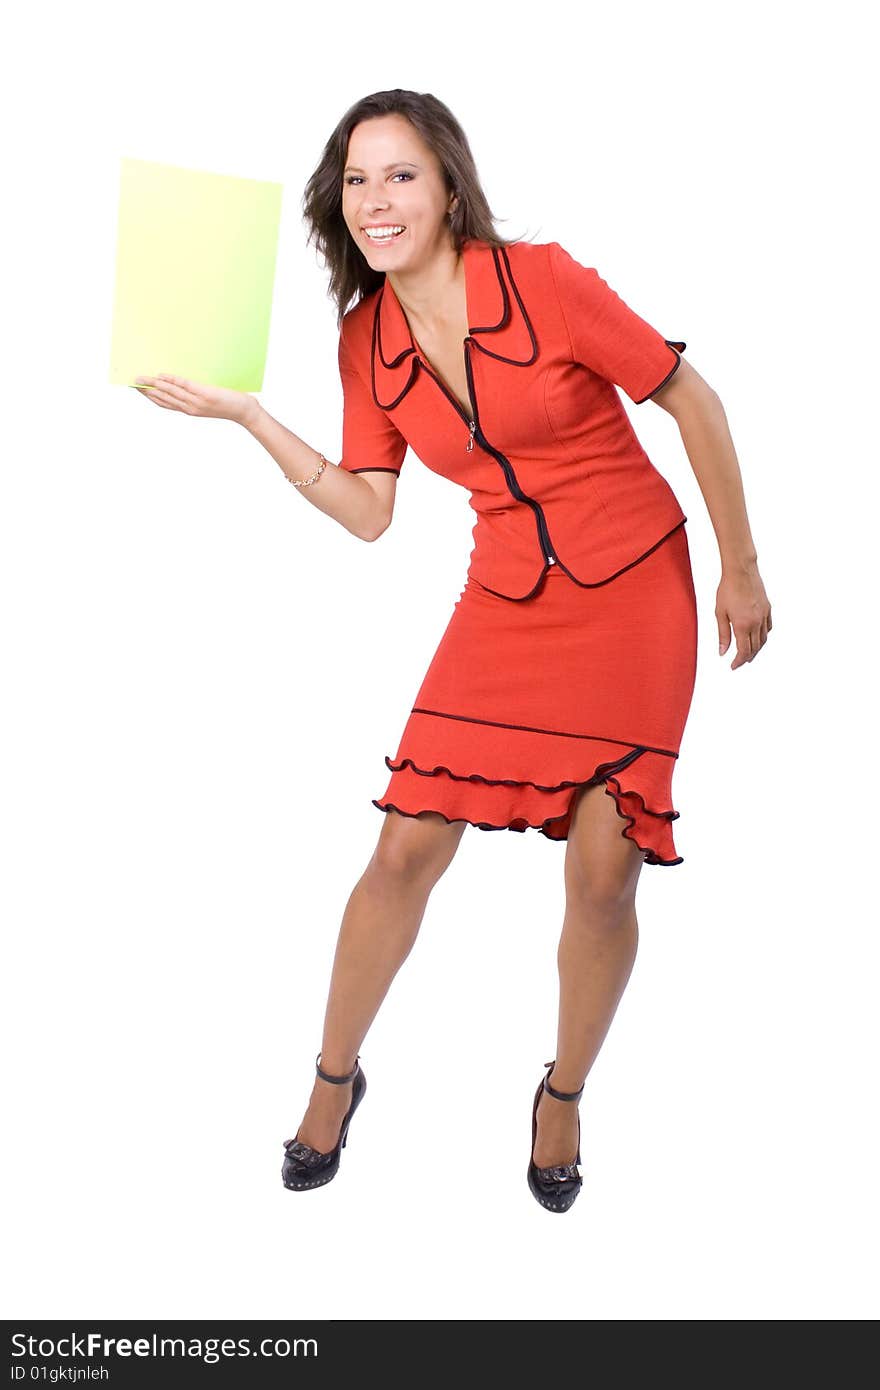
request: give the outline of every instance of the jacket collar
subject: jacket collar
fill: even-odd
[[[468,316],[468,333],[476,348],[502,362],[522,367],[532,365],[538,354],[537,341],[522,298],[513,278],[507,247],[497,248],[484,241],[470,238],[462,245]],[[415,342],[403,309],[387,276],[377,295],[373,315],[371,354],[371,377],[374,400],[384,411],[394,408],[412,387],[424,361]]]

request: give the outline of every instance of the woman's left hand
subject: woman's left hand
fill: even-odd
[[[723,656],[728,650],[731,639],[731,626],[736,639],[737,653],[731,665],[731,671],[752,660],[767,641],[767,635],[772,629],[771,607],[756,564],[745,571],[723,573],[717,593],[715,610],[719,636],[719,653]]]

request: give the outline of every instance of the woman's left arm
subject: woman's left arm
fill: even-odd
[[[749,527],[740,469],[723,404],[715,391],[683,357],[671,380],[650,398],[675,418],[692,467],[708,509],[719,546],[722,574],[715,601],[720,655],[727,653],[732,627],[738,649],[731,670],[751,661],[763,646],[772,627],[771,608],[758,568],[756,549]]]

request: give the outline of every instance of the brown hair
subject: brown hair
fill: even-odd
[[[309,229],[307,245],[314,241],[330,270],[328,294],[336,303],[338,327],[355,295],[357,303],[384,283],[385,273],[374,270],[354,244],[342,214],[343,174],[351,132],[361,121],[394,112],[407,118],[438,158],[449,193],[456,192],[459,200],[449,220],[454,248],[459,252],[465,239],[480,239],[497,248],[513,244],[496,233],[494,219],[482,188],[467,137],[449,108],[432,94],[393,89],[365,96],[348,109],[327,141],[319,163],[307,183],[303,201],[304,220]]]

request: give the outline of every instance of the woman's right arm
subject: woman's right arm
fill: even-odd
[[[386,473],[371,473],[371,481],[329,462],[315,483],[296,489],[298,493],[357,537],[366,541],[376,540],[390,523],[397,477]],[[266,449],[290,481],[311,477],[320,462],[318,453],[268,413],[256,398],[251,397],[248,408],[241,421],[250,434]]]
[[[243,426],[264,446],[290,481],[310,478],[321,460],[318,453],[267,413],[254,395],[166,374],[136,377],[134,385],[140,393],[162,408],[198,417],[227,419]],[[389,525],[393,514],[397,472],[371,469],[370,481],[339,465],[328,463],[316,482],[296,490],[351,533],[366,541],[376,540]],[[360,426],[347,415],[344,428],[349,440],[358,438]]]

